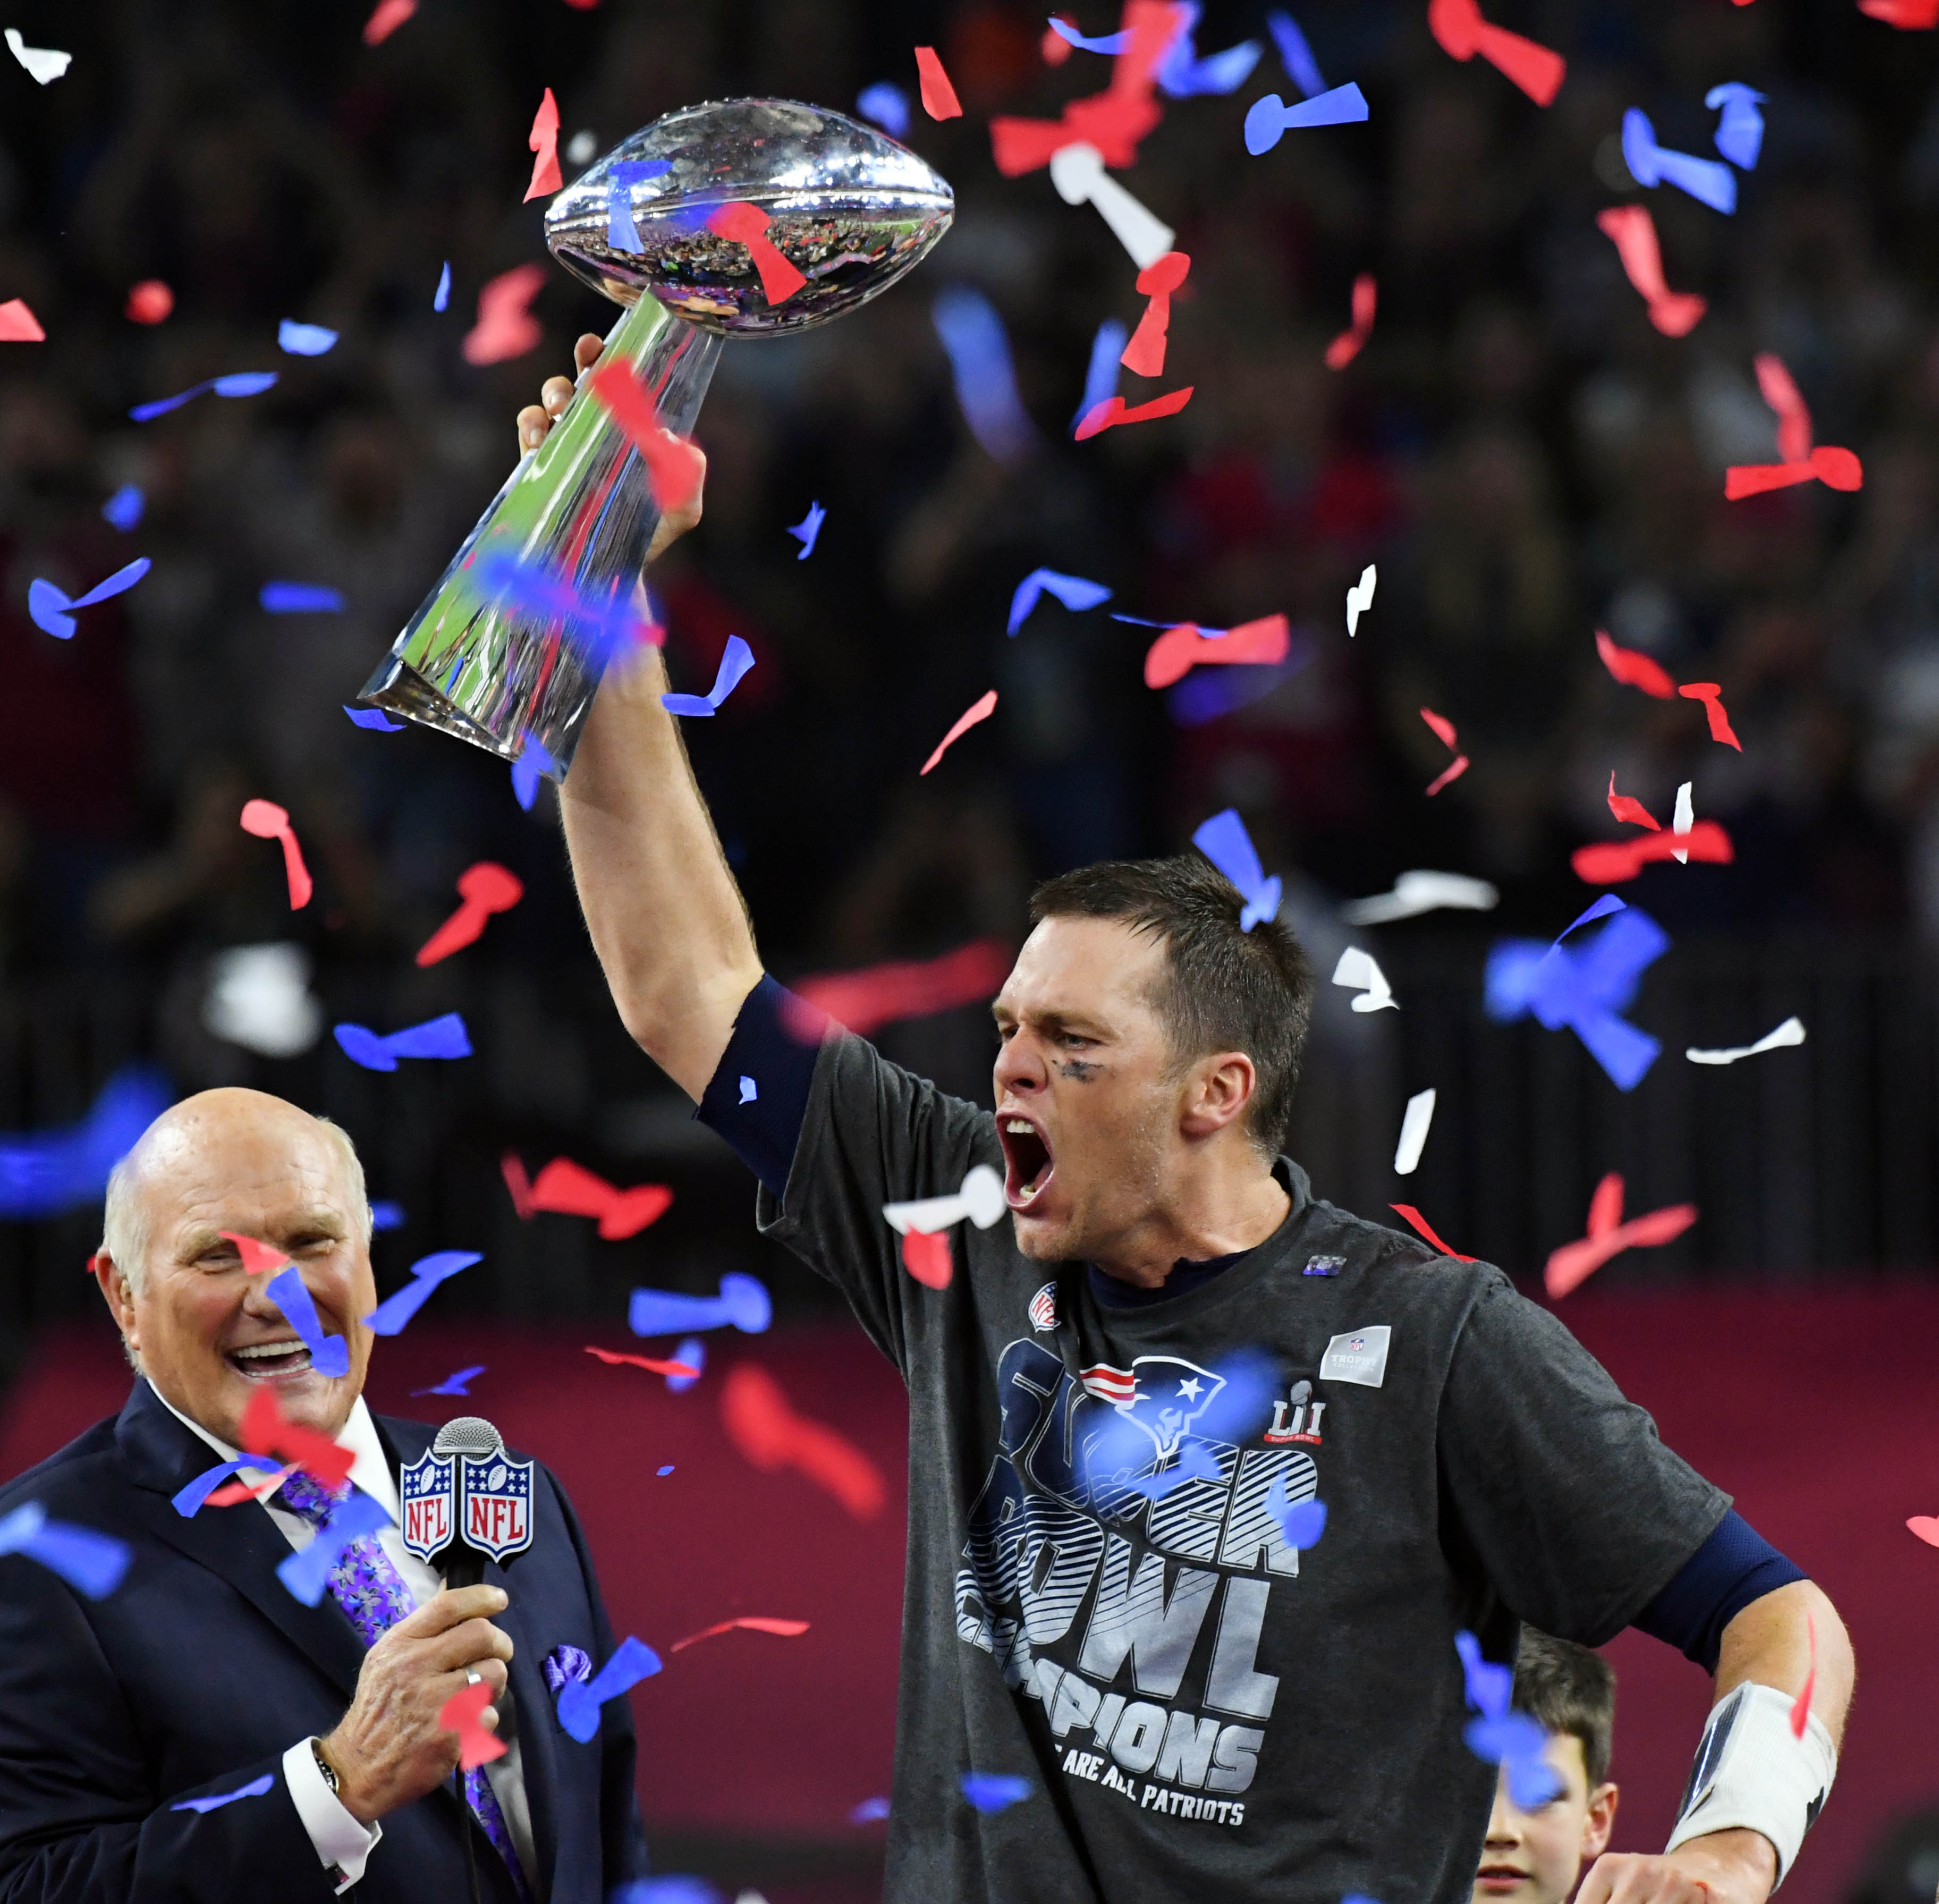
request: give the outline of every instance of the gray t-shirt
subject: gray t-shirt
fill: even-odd
[[[939,1292],[905,1272],[882,1204],[954,1191],[973,1164],[1003,1165],[994,1120],[836,1031],[823,1046],[784,1200],[760,1192],[759,1224],[842,1288],[866,1331],[903,1372],[911,1397],[907,1581],[886,1895],[891,1904],[1203,1904],[1206,1898],[1332,1904],[1354,1891],[1393,1904],[1466,1904],[1481,1849],[1495,1774],[1466,1749],[1457,1631],[1475,1631],[1490,1658],[1511,1660],[1519,1620],[1590,1645],[1608,1640],[1651,1601],[1723,1518],[1729,1500],[1660,1443],[1652,1424],[1555,1319],[1518,1295],[1498,1269],[1438,1257],[1420,1242],[1315,1200],[1296,1165],[1276,1164],[1293,1207],[1274,1236],[1207,1284],[1175,1297],[1124,1311],[1096,1302],[1083,1265],[1026,1260],[1008,1223],[951,1232],[957,1273]],[[1033,1796],[1000,1811],[979,1813],[960,1789],[970,1771],[1024,1777]],[[1273,1509],[1280,1497],[1326,1503],[1324,1535],[1295,1552]],[[1222,1400],[1247,1359],[1269,1372],[1240,1418]]]

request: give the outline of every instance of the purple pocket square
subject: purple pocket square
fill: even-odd
[[[542,1662],[542,1671],[546,1685],[556,1699],[568,1683],[589,1681],[592,1667],[589,1656],[584,1650],[568,1643],[563,1643],[554,1648]]]

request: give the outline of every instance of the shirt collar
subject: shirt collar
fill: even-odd
[[[349,1479],[357,1488],[379,1502],[394,1522],[400,1519],[400,1498],[373,1418],[361,1394],[355,1402],[346,1422],[336,1439],[339,1445],[352,1451],[354,1458]],[[238,1458],[241,1451],[226,1442],[172,1403],[151,1382],[151,1390],[169,1412],[227,1461]]]

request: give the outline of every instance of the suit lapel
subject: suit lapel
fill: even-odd
[[[285,1589],[275,1570],[292,1549],[266,1511],[257,1503],[201,1510],[188,1519],[176,1513],[169,1499],[181,1486],[215,1463],[215,1452],[170,1412],[144,1379],[138,1381],[116,1426],[116,1442],[123,1470],[137,1491],[136,1512],[148,1533],[227,1581],[349,1698],[353,1695],[365,1649],[345,1615],[327,1593],[315,1607],[305,1606]]]

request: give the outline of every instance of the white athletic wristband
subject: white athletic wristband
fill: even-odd
[[[1699,1746],[1678,1820],[1665,1849],[1671,1852],[1691,1839],[1730,1829],[1748,1829],[1766,1836],[1776,1851],[1778,1883],[1782,1882],[1831,1790],[1836,1771],[1836,1755],[1830,1734],[1815,1715],[1807,1717],[1804,1736],[1799,1739],[1791,1729],[1794,1695],[1761,1684],[1740,1684],[1712,1708]]]

